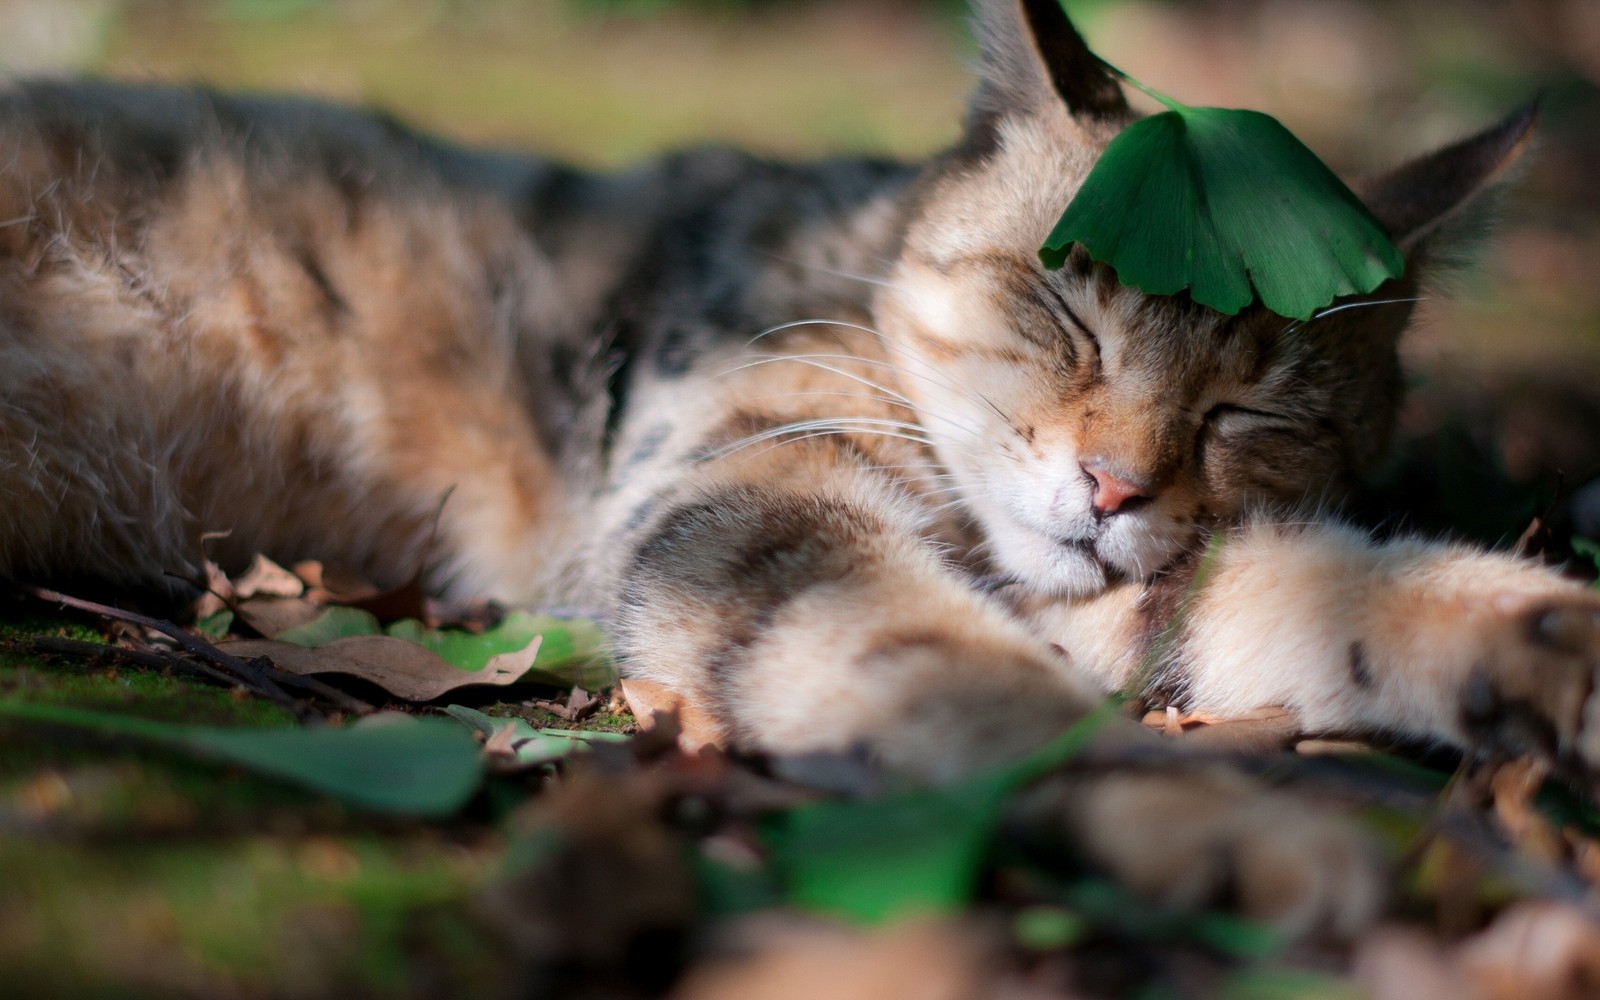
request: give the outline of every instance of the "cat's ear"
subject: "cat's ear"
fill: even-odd
[[[1119,83],[1101,60],[1091,52],[1066,15],[1059,0],[977,0],[975,26],[981,53],[982,82],[968,112],[968,132],[994,128],[997,120],[1008,115],[1040,113],[1063,105],[1074,116],[1097,119],[1126,117],[1129,109]]]
[[[1492,221],[1494,203],[1514,176],[1532,140],[1537,119],[1537,102],[1533,102],[1493,127],[1402,166],[1392,172],[1355,185],[1356,190],[1410,262],[1426,257],[1429,271],[1468,258]]]

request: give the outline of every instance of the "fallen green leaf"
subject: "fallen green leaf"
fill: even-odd
[[[1288,942],[1269,927],[1227,913],[1203,911],[1191,912],[1160,907],[1138,897],[1124,886],[1103,877],[1089,876],[1073,881],[1061,890],[1061,900],[1067,910],[1077,915],[1090,927],[1106,929],[1118,936],[1153,942],[1192,941],[1235,958],[1260,959],[1279,954]]]
[[[1317,972],[1294,969],[1248,969],[1231,974],[1223,983],[1218,994],[1224,1000],[1358,1000],[1367,994],[1352,982]]]
[[[1039,752],[1019,762],[978,774],[951,786],[905,791],[866,801],[832,800],[796,808],[773,818],[764,832],[775,870],[786,885],[790,903],[867,923],[878,923],[914,913],[952,912],[966,901],[986,855],[1006,799],[1019,788],[1076,755],[1118,710],[1110,701]]]
[[[1041,952],[1055,951],[1077,944],[1086,937],[1090,929],[1088,923],[1079,914],[1057,906],[1038,905],[1028,907],[1018,912],[1013,920],[1013,935],[1021,946],[1030,951]]]
[[[509,725],[515,729],[511,744],[519,762],[532,764],[553,762],[579,750],[585,742],[627,742],[630,737],[617,733],[535,728],[523,719],[490,716],[480,711],[459,705],[448,705],[443,710],[447,715],[487,738]]]
[[[1195,301],[1232,316],[1258,299],[1272,312],[1304,321],[1339,297],[1367,293],[1403,273],[1404,259],[1364,204],[1319,159],[1274,118],[1256,111],[1190,107],[1156,94],[1170,109],[1128,125],[1107,147],[1039,252],[1050,268],[1061,268],[1071,244],[1081,243],[1092,257],[1114,267],[1121,283],[1159,296],[1188,290]]]
[[[751,869],[741,868],[707,856],[702,851],[694,856],[696,878],[703,903],[709,913],[717,917],[729,917],[781,906],[784,899],[782,888],[769,872],[759,868]]]
[[[195,630],[211,639],[216,640],[224,638],[230,633],[234,620],[234,612],[224,609],[195,622]]]
[[[209,759],[239,765],[370,810],[423,817],[447,816],[457,811],[478,788],[483,769],[476,742],[456,725],[440,720],[400,718],[343,727],[299,728],[224,728],[170,724],[55,705],[0,700],[0,717],[86,729],[109,735],[141,739]]]
[[[1194,938],[1216,950],[1240,958],[1260,958],[1276,954],[1282,950],[1285,944],[1284,938],[1269,927],[1228,913],[1212,912],[1197,914],[1192,918],[1191,932]]]

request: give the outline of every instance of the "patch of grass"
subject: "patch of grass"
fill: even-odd
[[[369,834],[346,836],[247,836],[215,842],[56,843],[34,838],[0,838],[0,867],[10,873],[0,903],[0,962],[12,983],[60,996],[146,990],[194,995],[416,995],[420,983],[411,934],[421,919],[429,924],[428,978],[451,994],[482,992],[498,971],[491,953],[470,927],[462,903],[492,869],[497,843],[460,843],[426,831],[390,838]]]
[[[344,808],[287,786],[148,745],[53,726],[0,723],[0,814],[85,835],[236,830],[276,825],[327,827],[347,821]],[[0,698],[123,714],[164,722],[251,727],[294,725],[294,717],[280,706],[244,695],[243,691],[202,683],[182,676],[135,666],[91,664],[73,658],[36,655],[27,646],[35,635],[99,642],[102,636],[89,626],[37,616],[0,620]]]
[[[17,700],[136,715],[156,721],[241,726],[293,725],[294,717],[280,706],[244,695],[241,690],[203,684],[182,677],[133,666],[89,666],[66,659],[51,658],[41,663],[0,666],[0,695]]]
[[[134,741],[98,738],[63,727],[6,724],[0,732],[0,953],[7,994],[45,997],[418,995],[426,987],[454,995],[492,995],[513,973],[467,916],[467,898],[499,865],[500,840],[482,831],[463,837],[414,823],[377,822],[331,801],[232,768],[210,765]],[[93,664],[31,651],[36,635],[101,642],[96,628],[46,617],[26,616],[0,621],[0,698],[126,714],[159,721],[246,727],[293,725],[293,716],[276,705],[186,677],[134,666]]]
[[[601,732],[629,734],[637,731],[637,719],[629,712],[613,713],[602,710],[584,719],[576,721],[568,720],[549,710],[525,704],[499,702],[485,709],[486,715],[521,718],[536,728],[564,729],[586,732]]]
[[[773,153],[813,155],[822,147],[868,149],[914,157],[952,141],[970,78],[951,42],[960,31],[958,19],[933,19],[885,6],[862,11],[847,5],[767,4],[746,18],[703,8],[670,10],[649,18],[584,15],[569,4],[498,1],[468,4],[422,4],[377,0],[363,4],[284,4],[273,18],[223,16],[214,6],[185,4],[127,5],[114,16],[101,51],[85,69],[120,77],[148,78],[153,68],[164,78],[248,89],[304,92],[393,109],[422,127],[461,139],[526,145],[588,164],[618,165],[666,149],[717,140]]]

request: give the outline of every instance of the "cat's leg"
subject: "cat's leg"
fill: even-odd
[[[1043,630],[1098,666],[1106,682],[1142,689],[1187,711],[1226,717],[1273,704],[1294,710],[1306,731],[1381,731],[1446,741],[1459,747],[1538,753],[1591,771],[1600,767],[1600,701],[1595,696],[1600,660],[1600,593],[1525,560],[1466,547],[1405,539],[1381,542],[1356,529],[1334,523],[1278,524],[1258,522],[1230,531],[1191,567],[1137,593],[1131,587],[1078,609],[1060,606],[1039,611]]]
[[[1101,703],[1100,693],[1062,673],[1049,650],[996,603],[978,595],[917,529],[925,520],[910,493],[864,458],[848,438],[825,438],[787,443],[749,460],[722,463],[661,510],[635,553],[618,603],[616,637],[628,673],[674,688],[718,721],[728,745],[789,754],[864,748],[892,768],[942,780],[1038,748]]]
[[[921,519],[910,494],[866,461],[849,441],[823,439],[787,445],[699,480],[666,507],[637,548],[618,607],[616,635],[628,674],[668,684],[720,722],[727,742],[744,748],[791,754],[864,748],[892,769],[942,781],[1043,745],[1104,701],[1099,688],[1074,676],[1054,652],[995,602],[975,592],[915,528]],[[1320,926],[1352,931],[1371,917],[1381,896],[1374,858],[1356,830],[1295,796],[1268,793],[1232,774],[1178,764],[1175,769],[1089,772],[1043,789],[1030,802],[1033,822],[1079,845],[1085,855],[1128,884],[1173,905],[1199,905],[1221,897],[1239,900],[1249,914],[1293,933]],[[1139,740],[1149,736],[1118,717],[1101,738]],[[1183,836],[1151,835],[1178,826]]]

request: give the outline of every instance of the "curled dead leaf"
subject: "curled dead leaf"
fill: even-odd
[[[534,700],[527,704],[550,712],[558,717],[571,722],[581,721],[595,714],[602,708],[604,703],[599,699],[592,696],[580,686],[574,686],[564,702],[549,700]]]
[[[506,723],[495,730],[485,741],[483,745],[483,752],[487,757],[508,760],[514,760],[518,757],[514,743],[518,735],[518,727],[513,723]]]
[[[258,596],[237,603],[233,609],[240,620],[262,635],[273,636],[308,624],[321,615],[323,608],[311,601],[295,597],[288,598],[282,597]]]
[[[258,553],[247,570],[232,581],[235,598],[241,600],[259,596],[287,598],[299,597],[306,591],[303,581],[293,573]]]
[[[1531,758],[1522,758],[1505,763],[1495,770],[1491,780],[1494,813],[1502,828],[1521,849],[1545,862],[1556,864],[1564,860],[1565,850],[1559,833],[1550,822],[1534,805],[1534,798],[1550,772],[1549,765]]]
[[[204,565],[205,577],[201,593],[190,612],[196,620],[204,619],[225,610],[235,598],[233,584],[218,565],[208,560]],[[199,586],[201,581],[193,581]]]

